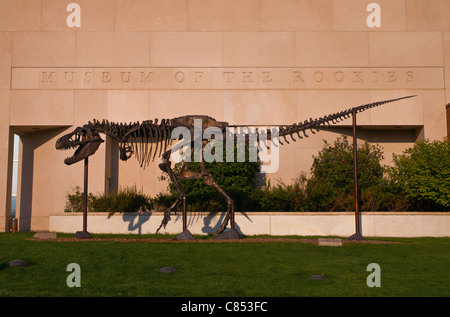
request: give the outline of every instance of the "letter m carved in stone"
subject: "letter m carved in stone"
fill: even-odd
[[[41,74],[41,78],[40,82],[55,82],[55,72],[51,72],[47,74],[47,72],[42,72]]]

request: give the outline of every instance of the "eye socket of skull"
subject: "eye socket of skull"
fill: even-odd
[[[87,132],[87,130],[83,128],[79,128],[75,130],[73,134],[70,138],[73,141],[78,142],[82,142],[88,139],[89,138]]]
[[[82,129],[81,134],[82,139],[84,140],[88,140],[89,137],[87,132],[89,132],[85,129]]]

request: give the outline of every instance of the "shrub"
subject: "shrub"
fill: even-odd
[[[409,209],[410,205],[407,196],[403,193],[399,187],[391,183],[386,180],[382,180],[382,181],[379,185],[366,188],[362,190],[360,200],[361,210],[366,211],[405,211]]]
[[[353,147],[347,140],[347,136],[343,136],[336,139],[333,145],[324,140],[324,147],[314,158],[311,170],[311,178],[307,180],[306,191],[308,198],[309,209],[312,211],[337,211],[354,210],[354,176],[353,153]],[[374,188],[382,183],[384,170],[381,161],[383,157],[381,147],[365,143],[357,147],[358,165],[358,186],[361,193],[370,188]]]
[[[67,195],[66,204],[64,210],[64,212],[83,212],[84,210],[84,192],[81,191],[79,186],[74,187],[75,192],[71,194],[69,192]],[[92,211],[91,203],[93,195],[89,193],[88,196],[88,206],[87,204],[88,211]]]
[[[413,147],[406,150],[401,154],[393,156],[394,162],[394,166],[388,169],[390,178],[408,197],[414,209],[419,210],[449,210],[450,206],[450,140],[444,139],[445,140],[431,142],[428,140],[418,141]]]
[[[126,187],[121,189],[116,193],[112,193],[108,195],[103,194],[96,196],[89,192],[88,199],[88,212],[109,212],[108,217],[117,212],[123,213],[128,212],[143,212],[150,211],[153,207],[153,202],[151,198],[141,192],[138,192],[135,187]],[[67,195],[67,198],[65,212],[83,212],[84,193],[80,191],[79,187],[75,187],[75,193]]]
[[[307,198],[305,188],[307,179],[304,173],[302,173],[295,179],[294,179],[292,184],[288,185],[280,181],[274,186],[269,182],[263,188],[256,191],[257,198],[254,200],[258,202],[257,207],[258,210],[269,211],[305,211],[307,203]]]

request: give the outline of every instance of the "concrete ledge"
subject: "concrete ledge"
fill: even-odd
[[[355,233],[355,216],[353,212],[250,212],[242,213],[238,212],[235,217],[236,221],[236,228],[242,235],[268,235],[333,236],[347,237]],[[361,217],[361,232],[364,237],[450,237],[450,212],[362,212]],[[103,233],[148,234],[155,233],[160,224],[164,213],[152,213],[136,213],[116,214],[108,218],[106,213],[93,213],[88,214],[87,226],[90,233]],[[189,231],[193,234],[211,234],[219,228],[225,213],[207,212],[189,212],[187,218]],[[82,229],[82,213],[63,213],[49,216],[49,231],[58,232],[74,233]],[[160,233],[179,234],[182,230],[182,220],[181,213],[174,215],[165,229],[161,229]]]

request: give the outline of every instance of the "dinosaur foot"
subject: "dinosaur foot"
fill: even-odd
[[[159,164],[158,163],[158,167],[163,171],[168,173],[170,168],[170,162],[164,162]]]
[[[170,209],[164,212],[164,216],[162,220],[160,225],[156,231],[156,233],[160,233],[159,232],[161,228],[166,228],[167,223],[169,222],[171,218],[170,215],[171,212]]]
[[[174,240],[179,241],[194,241],[196,240],[194,236],[193,236],[189,230],[186,230],[176,236],[174,239]]]
[[[218,235],[224,232],[226,228],[231,217],[231,213],[232,212],[228,211],[225,216],[223,221],[222,222],[221,226],[218,230],[213,233],[213,235]]]

